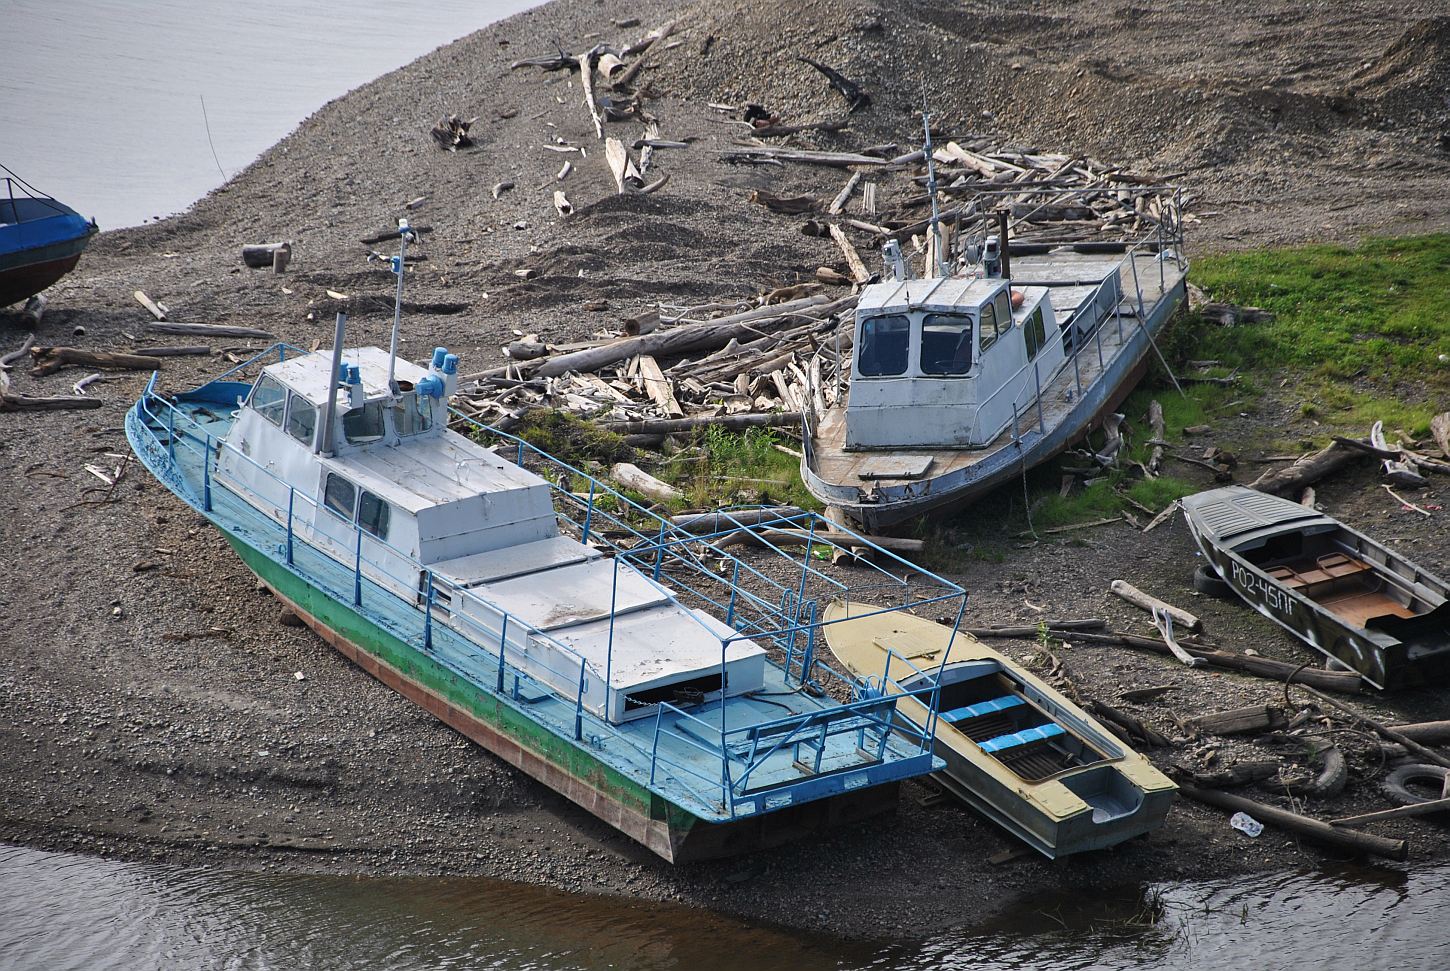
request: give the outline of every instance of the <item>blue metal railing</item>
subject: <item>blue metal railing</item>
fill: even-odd
[[[721,549],[715,542],[744,528],[730,511],[720,514],[731,526],[696,536],[519,438],[465,418],[477,434],[493,436],[509,446],[516,464],[542,464],[561,479],[543,476],[552,488],[559,523],[612,553],[611,625],[603,670],[552,636],[470,590],[456,588],[412,556],[351,523],[350,550],[317,526],[322,521],[339,528],[345,521],[326,517],[319,503],[213,434],[183,410],[156,392],[154,373],[137,407],[148,435],[158,444],[157,428],[167,431],[166,453],[175,460],[177,444],[200,454],[204,507],[211,511],[213,471],[225,455],[230,468],[242,468],[274,491],[275,510],[259,510],[284,530],[285,542],[276,552],[296,571],[300,546],[350,569],[352,603],[362,607],[371,585],[422,610],[421,648],[436,658],[433,612],[441,604],[449,610],[450,627],[487,652],[497,629],[497,690],[504,693],[510,669],[517,687],[523,679],[543,682],[574,708],[574,740],[583,742],[585,707],[610,722],[610,679],[620,569],[628,570],[685,613],[720,647],[720,696],[725,696],[731,646],[756,638],[787,653],[787,684],[790,680],[790,650],[801,633],[812,650],[803,656],[797,683],[804,689],[824,667],[812,657],[820,626],[805,595],[808,585],[849,600],[848,586],[812,565],[812,550],[845,547],[816,535],[817,526],[848,537],[849,546],[876,547],[857,533],[807,512],[790,513],[759,527],[768,556],[791,558],[768,534],[806,527],[798,577],[788,585]],[[932,732],[904,732],[894,713],[895,699],[834,705],[772,721],[730,728],[722,700],[719,721],[711,724],[671,703],[658,702],[649,750],[622,734],[612,736],[648,756],[651,781],[662,771],[697,797],[730,810],[763,766],[785,746],[815,745],[818,768],[828,739],[853,730],[884,754],[890,738],[903,750],[930,751]],[[932,590],[932,596],[909,597],[909,581],[874,562],[865,565],[912,608],[966,597],[962,589],[878,547],[880,558]],[[718,778],[705,778],[695,766],[660,749],[667,737],[720,760]],[[680,597],[689,597],[725,621],[733,633],[723,637]],[[528,672],[508,661],[510,642],[549,648],[530,652]],[[228,377],[276,351],[280,357],[293,348],[277,344],[225,373]],[[573,495],[566,485],[574,475],[591,482],[587,497]],[[722,559],[730,568],[723,573],[711,563]],[[693,737],[678,729],[698,725]],[[829,670],[849,687],[853,680]],[[590,684],[603,685],[596,699]]]

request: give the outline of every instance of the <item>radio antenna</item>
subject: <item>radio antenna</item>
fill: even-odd
[[[922,113],[925,141],[925,158],[928,170],[927,188],[931,206],[930,228],[932,236],[932,248],[935,264],[935,276],[939,278],[946,276],[942,250],[942,240],[940,226],[940,215],[937,192],[938,186],[935,175],[933,153],[930,128],[930,119],[924,85],[923,84],[922,99]]]

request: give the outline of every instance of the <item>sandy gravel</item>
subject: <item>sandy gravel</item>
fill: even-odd
[[[842,175],[804,167],[733,168],[717,155],[742,130],[707,103],[762,102],[792,121],[838,118],[843,103],[797,55],[832,63],[874,96],[846,132],[799,143],[840,150],[915,140],[922,87],[946,131],[1108,159],[1178,181],[1197,194],[1196,250],[1446,227],[1450,116],[1445,97],[1450,29],[1431,3],[933,3],[665,4],[560,0],[452,44],[323,108],[238,177],[178,217],[97,238],[78,271],[54,289],[40,341],[100,348],[144,347],[146,314],[130,297],[138,287],[169,306],[175,319],[262,326],[303,347],[330,339],[335,290],[350,296],[354,341],[385,341],[392,280],[356,240],[390,225],[410,199],[429,196],[411,218],[435,226],[408,290],[407,351],[446,344],[486,368],[515,329],[558,341],[585,337],[651,302],[746,297],[838,263],[835,248],[745,199],[751,188],[833,195]],[[347,873],[478,873],[584,891],[667,899],[845,933],[909,936],[940,922],[971,919],[1020,893],[1299,865],[1325,855],[1271,831],[1253,843],[1230,831],[1222,813],[1182,803],[1161,833],[1109,852],[1052,864],[1035,858],[996,868],[983,861],[1010,843],[992,826],[907,784],[899,813],[766,856],[673,869],[457,736],[344,661],[307,631],[288,626],[213,529],[134,468],[108,499],[83,464],[114,466],[126,450],[121,419],[146,377],[123,372],[92,390],[107,401],[100,411],[0,417],[0,839],[110,856]],[[1036,618],[1028,603],[1146,631],[1144,619],[1105,593],[1115,574],[1201,612],[1211,641],[1300,662],[1309,654],[1241,605],[1198,599],[1187,589],[1191,544],[1181,525],[1144,536],[1118,525],[989,558],[959,555],[953,576],[972,590],[977,622]],[[668,138],[697,138],[690,148],[655,153],[669,186],[650,197],[616,197],[574,78],[507,67],[512,59],[637,37],[671,17],[689,28],[644,71],[645,105]],[[1161,703],[1127,707],[1176,738],[1172,716],[1283,698],[1277,685],[1182,667],[1120,648],[1060,647],[1070,677],[1087,693],[1115,703],[1122,688],[1174,684]],[[1366,471],[1323,486],[1321,503],[1444,575],[1450,571],[1444,514],[1424,520],[1389,503]],[[1225,421],[1214,434],[1237,445],[1313,434],[1302,418],[1269,404],[1261,414]],[[1372,745],[1348,741],[1355,781],[1323,816],[1382,807]],[[290,238],[297,252],[285,278],[240,267],[240,243]],[[426,131],[445,112],[480,116],[476,150],[438,152]],[[1203,738],[1155,756],[1165,764],[1259,755],[1248,744]],[[1381,830],[1412,839],[1415,861],[1446,854],[1445,829],[1409,820]],[[1423,691],[1372,704],[1395,718],[1444,717],[1442,698]],[[35,380],[16,370],[17,390],[65,394],[77,371]],[[164,368],[167,385],[184,388],[205,372],[182,358]],[[556,138],[589,148],[561,185]],[[1003,516],[1019,498],[1003,494],[966,515]],[[579,211],[561,221],[549,200],[562,187]],[[0,344],[19,344],[19,322],[0,313]],[[900,181],[881,186],[888,214],[908,193]],[[642,133],[637,121],[610,125],[628,142]],[[489,187],[505,180],[517,186],[495,201]]]

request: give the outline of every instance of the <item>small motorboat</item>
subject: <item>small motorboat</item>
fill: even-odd
[[[1181,500],[1191,534],[1213,571],[1250,605],[1344,667],[1357,671],[1369,684],[1383,690],[1443,679],[1450,673],[1450,590],[1445,581],[1332,517],[1292,501],[1239,486],[1204,491]]]
[[[951,793],[1050,858],[1109,847],[1161,827],[1178,787],[1140,754],[1123,744],[1091,717],[1044,682],[969,635],[907,613],[883,614],[871,605],[837,600],[825,609],[824,632],[829,650],[858,684],[863,697],[901,697],[897,710],[913,734],[934,731],[936,753],[947,765],[934,777]]]
[[[0,308],[27,299],[53,284],[74,269],[91,236],[99,231],[97,225],[48,195],[40,193],[4,166],[0,166],[3,190],[0,194]]]

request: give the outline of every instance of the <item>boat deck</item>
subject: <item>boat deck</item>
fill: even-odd
[[[873,717],[864,713],[832,726],[833,734],[802,733],[783,721],[796,716],[815,717],[814,727],[841,708],[831,697],[815,698],[790,681],[780,665],[766,663],[759,701],[745,694],[691,706],[687,713],[663,705],[659,715],[616,724],[596,716],[515,667],[493,651],[436,619],[427,633],[422,608],[293,535],[284,526],[215,481],[205,482],[202,458],[205,438],[219,439],[230,426],[229,408],[221,404],[178,401],[175,406],[196,422],[184,433],[153,418],[143,425],[160,446],[160,459],[173,452],[171,464],[160,462],[156,473],[169,487],[206,514],[231,536],[274,560],[282,560],[291,546],[291,570],[341,604],[361,603],[355,611],[472,686],[486,703],[494,698],[558,737],[588,748],[593,756],[706,820],[725,821],[790,803],[791,795],[768,795],[837,770],[851,769],[849,786],[879,783],[932,771],[932,757],[886,736],[879,749],[871,740]],[[731,750],[731,782],[748,768],[748,778],[727,806],[722,793],[721,745]],[[127,419],[141,423],[139,407]],[[771,725],[757,737],[750,728]]]
[[[1077,355],[1076,370],[1072,361],[1042,387],[1041,412],[1032,406],[1020,417],[1015,437],[1010,426],[987,446],[973,449],[945,448],[894,448],[887,450],[846,450],[846,411],[844,402],[827,410],[815,431],[814,469],[828,483],[870,491],[873,487],[908,485],[971,469],[1018,436],[1044,429],[1049,433],[1069,419],[1079,405],[1078,387],[1087,388],[1105,374],[1125,354],[1140,351],[1142,342],[1133,340],[1142,330],[1133,275],[1121,255],[1104,256],[1069,252],[1013,258],[1013,282],[1031,286],[1050,285],[1050,299],[1060,319],[1069,315],[1112,273],[1121,272],[1123,298],[1117,319],[1110,319],[1101,326],[1096,340],[1089,338]],[[1132,258],[1141,292],[1145,318],[1180,284],[1185,272],[1173,261],[1160,261],[1154,253],[1138,252]]]

